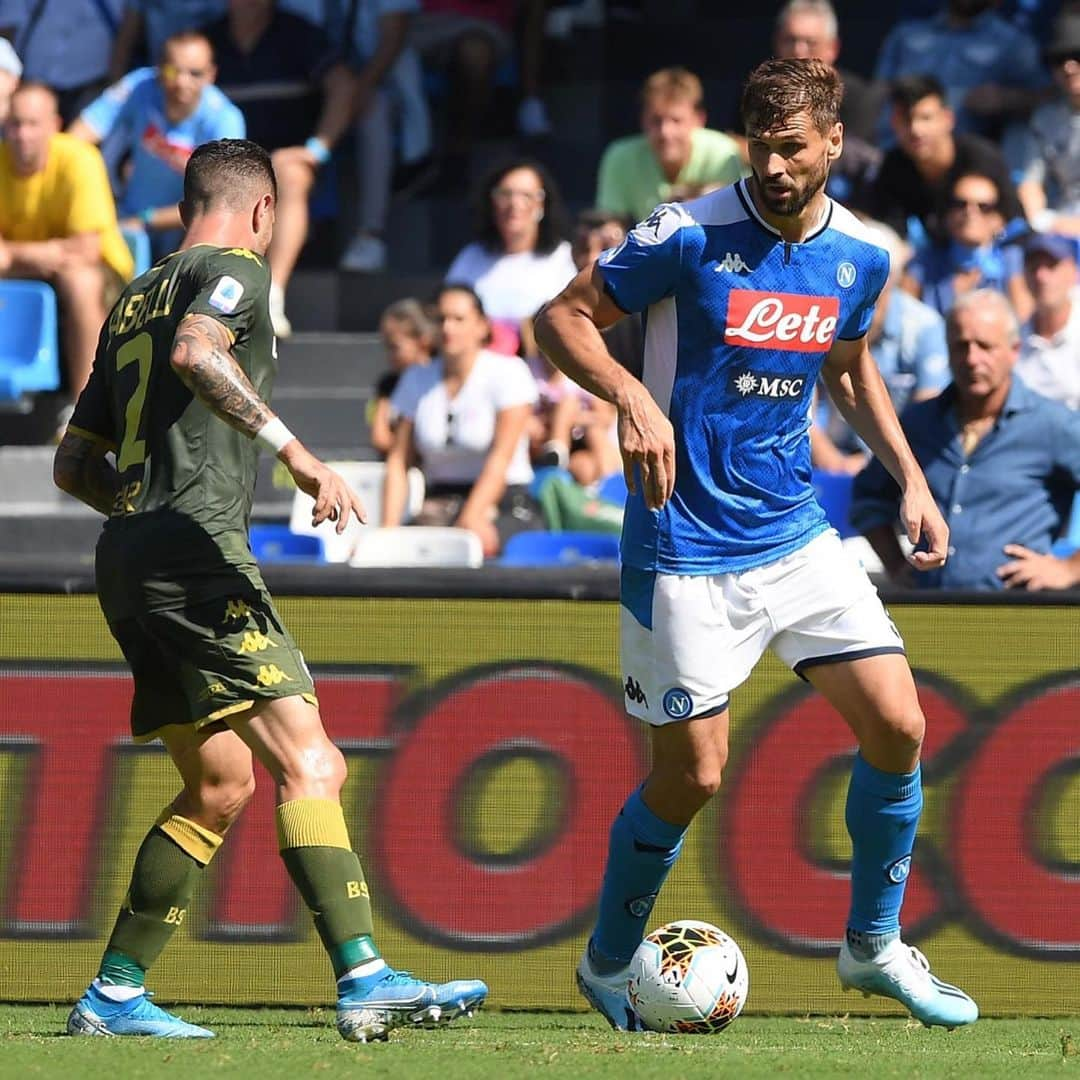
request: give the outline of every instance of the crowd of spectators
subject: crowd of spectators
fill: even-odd
[[[83,386],[108,298],[131,276],[141,234],[156,259],[180,242],[178,200],[186,157],[204,140],[247,135],[271,150],[279,184],[270,305],[276,334],[289,336],[286,290],[309,233],[309,206],[331,161],[355,154],[352,233],[338,235],[340,267],[355,273],[383,273],[396,238],[387,232],[392,193],[408,198],[427,188],[464,197],[500,82],[517,81],[516,147],[477,184],[474,236],[443,269],[439,296],[399,299],[380,320],[389,365],[367,415],[371,446],[386,459],[385,524],[403,520],[407,467],[421,464],[428,495],[418,521],[469,527],[492,555],[513,532],[542,525],[533,470],[552,466],[586,486],[620,470],[614,410],[572,385],[537,352],[530,327],[535,311],[660,202],[694,199],[748,173],[742,133],[707,127],[706,92],[699,74],[677,65],[652,72],[640,87],[639,131],[618,133],[600,155],[593,204],[572,217],[536,139],[553,131],[541,79],[546,0],[0,0],[0,276],[38,278],[55,287],[61,314],[68,400]],[[1080,558],[1051,556],[1080,478],[1080,275],[1080,4],[1072,0],[911,0],[863,76],[841,64],[842,28],[830,0],[786,0],[774,17],[771,48],[778,57],[813,57],[836,66],[845,84],[843,155],[830,177],[829,193],[864,218],[891,256],[891,273],[869,333],[888,390],[953,527],[957,556],[932,585],[1062,587],[1080,582]],[[814,467],[855,476],[855,513],[889,570],[898,570],[893,493],[865,447],[820,394],[810,420]],[[629,368],[640,371],[643,328],[634,316],[605,332],[609,348]],[[1021,482],[1042,495],[1013,526]],[[1041,456],[1024,441],[1053,430],[1057,442]],[[1009,545],[1011,562],[990,566],[989,544]],[[956,492],[969,484],[980,497],[960,500]]]

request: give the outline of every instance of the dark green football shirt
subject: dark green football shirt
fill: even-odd
[[[264,401],[269,399],[277,363],[268,305],[269,267],[263,258],[247,250],[198,245],[165,258],[126,287],[103,326],[91,377],[77,404],[69,427],[73,433],[103,441],[114,450],[122,487],[98,547],[98,578],[103,604],[111,597],[118,615],[131,610],[179,606],[236,591],[238,574],[261,587],[258,571],[246,544],[257,466],[256,443],[228,425],[194,397],[170,365],[176,329],[187,314],[205,314],[222,323],[233,337],[232,353]]]

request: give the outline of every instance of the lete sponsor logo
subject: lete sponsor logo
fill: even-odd
[[[750,348],[802,352],[820,352],[826,350],[833,340],[839,318],[839,302],[836,297],[764,292],[755,290],[732,290],[729,295],[725,340],[729,344]]]

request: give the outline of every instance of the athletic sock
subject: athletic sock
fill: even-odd
[[[608,857],[601,892],[597,922],[590,945],[590,958],[595,969],[603,975],[627,965],[644,935],[646,922],[655,902],[657,894],[681,850],[686,827],[669,823],[659,818],[645,805],[639,789],[630,795],[611,828]]]
[[[340,979],[348,972],[380,957],[372,939],[373,927],[369,893],[358,856],[351,848],[342,810],[336,800],[303,798],[284,802],[277,807],[277,825],[281,855],[289,874],[312,913],[316,929],[330,958],[336,977]]]
[[[348,983],[350,991],[364,992],[385,978],[388,971],[388,966],[382,958],[375,958],[367,961],[349,969],[337,978],[337,985],[340,994]]]
[[[868,959],[900,934],[899,915],[911,862],[912,851],[923,802],[919,766],[911,773],[899,774],[883,772],[868,764],[860,754],[856,756],[849,786],[845,816],[853,850],[851,865],[851,902],[847,941],[857,958]]]
[[[101,996],[114,1003],[122,1003],[141,996],[145,993],[145,987],[141,985],[121,985],[105,983],[98,977],[93,980],[93,986]]]
[[[201,873],[221,844],[222,838],[195,822],[166,810],[144,839],[137,854],[127,895],[118,915],[98,972],[98,982],[103,986],[143,987],[146,972],[159,955],[185,917],[194,887]]]

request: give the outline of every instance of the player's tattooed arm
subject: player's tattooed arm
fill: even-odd
[[[211,316],[193,313],[181,320],[174,339],[171,363],[180,378],[198,399],[227,424],[251,438],[274,417],[274,413],[260,396],[232,354],[232,338],[226,327]]]
[[[57,449],[54,459],[53,474],[54,482],[58,487],[106,516],[110,514],[121,485],[117,472],[105,457],[107,448],[105,444],[67,430]]]

